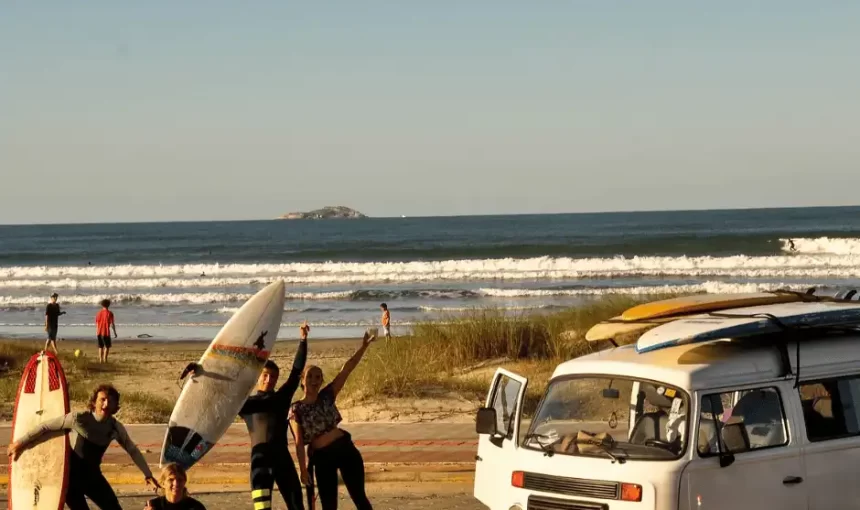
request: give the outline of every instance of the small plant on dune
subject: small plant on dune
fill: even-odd
[[[539,397],[539,389],[546,381],[557,363],[592,352],[594,347],[584,340],[585,332],[596,323],[618,315],[626,309],[640,303],[665,297],[643,299],[626,296],[610,296],[575,308],[552,314],[508,314],[503,310],[491,308],[477,308],[458,316],[448,316],[437,322],[423,322],[413,326],[411,335],[386,342],[382,339],[369,351],[348,382],[344,392],[353,399],[389,397],[417,397],[435,389],[454,390],[478,399],[485,391],[491,372],[477,379],[465,379],[452,377],[457,373],[484,362],[510,362],[525,370],[536,385],[530,385],[527,405],[533,405]]]

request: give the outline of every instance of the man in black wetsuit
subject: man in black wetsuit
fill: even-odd
[[[276,385],[279,374],[279,368],[273,361],[268,360],[258,380],[257,393],[248,398],[239,413],[246,423],[252,445],[250,471],[254,510],[266,510],[271,508],[272,492],[275,481],[289,510],[304,510],[301,485],[287,445],[288,413],[292,398],[299,384],[307,355],[307,336],[310,328],[306,323],[300,328],[301,336],[291,372],[287,380],[277,391],[273,391]]]

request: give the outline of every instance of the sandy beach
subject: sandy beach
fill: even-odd
[[[112,383],[122,394],[122,406],[118,418],[125,423],[165,423],[181,390],[180,374],[189,362],[197,361],[208,345],[208,340],[194,341],[163,341],[121,338],[114,341],[107,364],[98,364],[98,351],[95,341],[70,340],[58,342],[60,357],[69,382],[72,409],[83,409],[92,387],[101,383]],[[442,421],[462,422],[474,419],[474,411],[480,402],[465,399],[459,395],[442,395],[418,399],[381,397],[375,400],[372,395],[357,402],[345,400],[342,410],[345,422],[385,421],[390,422]],[[0,395],[3,405],[0,411],[0,423],[10,423],[21,369],[29,356],[44,348],[44,339],[0,339],[0,366],[9,361],[9,368],[0,375]],[[315,339],[310,336],[308,364],[320,365],[327,379],[331,378],[360,345],[360,339]],[[291,369],[296,344],[293,340],[277,341],[271,358],[281,367],[282,383]],[[72,352],[81,349],[81,356],[76,358]],[[366,357],[373,356],[373,344]],[[300,389],[294,398],[302,397]]]

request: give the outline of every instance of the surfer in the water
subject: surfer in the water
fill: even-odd
[[[322,388],[323,374],[319,367],[311,365],[305,369],[301,382],[305,393],[304,398],[292,404],[290,415],[290,422],[296,438],[297,459],[300,465],[302,482],[307,486],[312,482],[314,475],[318,484],[320,502],[323,510],[336,510],[338,503],[338,471],[357,510],[373,510],[365,491],[365,472],[363,458],[351,439],[351,435],[338,427],[341,417],[336,405],[336,398],[349,376],[360,361],[369,345],[376,337],[366,331],[361,347],[345,364],[331,383]],[[308,446],[307,461],[304,449]]]
[[[114,416],[119,410],[119,393],[112,385],[102,384],[93,391],[88,404],[88,412],[73,412],[45,423],[30,431],[17,441],[9,445],[8,454],[15,461],[37,438],[46,433],[64,430],[70,431],[69,437],[73,452],[70,456],[69,475],[66,504],[70,510],[89,510],[86,496],[102,510],[122,510],[117,498],[111,486],[102,473],[100,468],[103,456],[111,442],[115,440],[125,449],[144,476],[146,484],[157,490],[160,486],[153,476],[144,457],[129,436],[125,428]]]
[[[274,391],[279,375],[279,367],[271,360],[267,361],[258,380],[257,393],[248,398],[239,413],[246,423],[252,445],[250,471],[253,504],[255,509],[271,509],[272,490],[276,482],[289,510],[304,509],[302,498],[302,488],[291,456],[288,450],[287,426],[287,416],[292,398],[299,384],[306,361],[307,353],[307,338],[310,327],[305,323],[300,329],[300,340],[292,368],[287,380],[278,390]]]

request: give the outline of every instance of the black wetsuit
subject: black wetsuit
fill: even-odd
[[[149,500],[149,505],[155,510],[206,510],[205,506],[197,500],[189,496],[187,496],[177,503],[171,503],[163,496]]]
[[[307,356],[307,342],[303,340],[299,344],[291,372],[286,382],[275,392],[260,392],[248,398],[239,413],[246,423],[252,444],[250,472],[254,509],[261,510],[271,508],[272,488],[276,482],[289,510],[304,509],[301,485],[293,462],[288,449],[288,414],[293,395],[298,387]]]
[[[72,412],[64,416],[45,422],[17,441],[22,445],[27,445],[43,434],[63,430],[70,431],[69,437],[72,450],[70,457],[69,478],[66,500],[66,505],[72,510],[89,510],[85,496],[103,510],[122,510],[118,500],[111,486],[102,473],[100,467],[103,456],[110,443],[115,440],[126,450],[145,477],[153,477],[144,457],[128,435],[124,426],[113,417],[98,420],[92,412]]]

